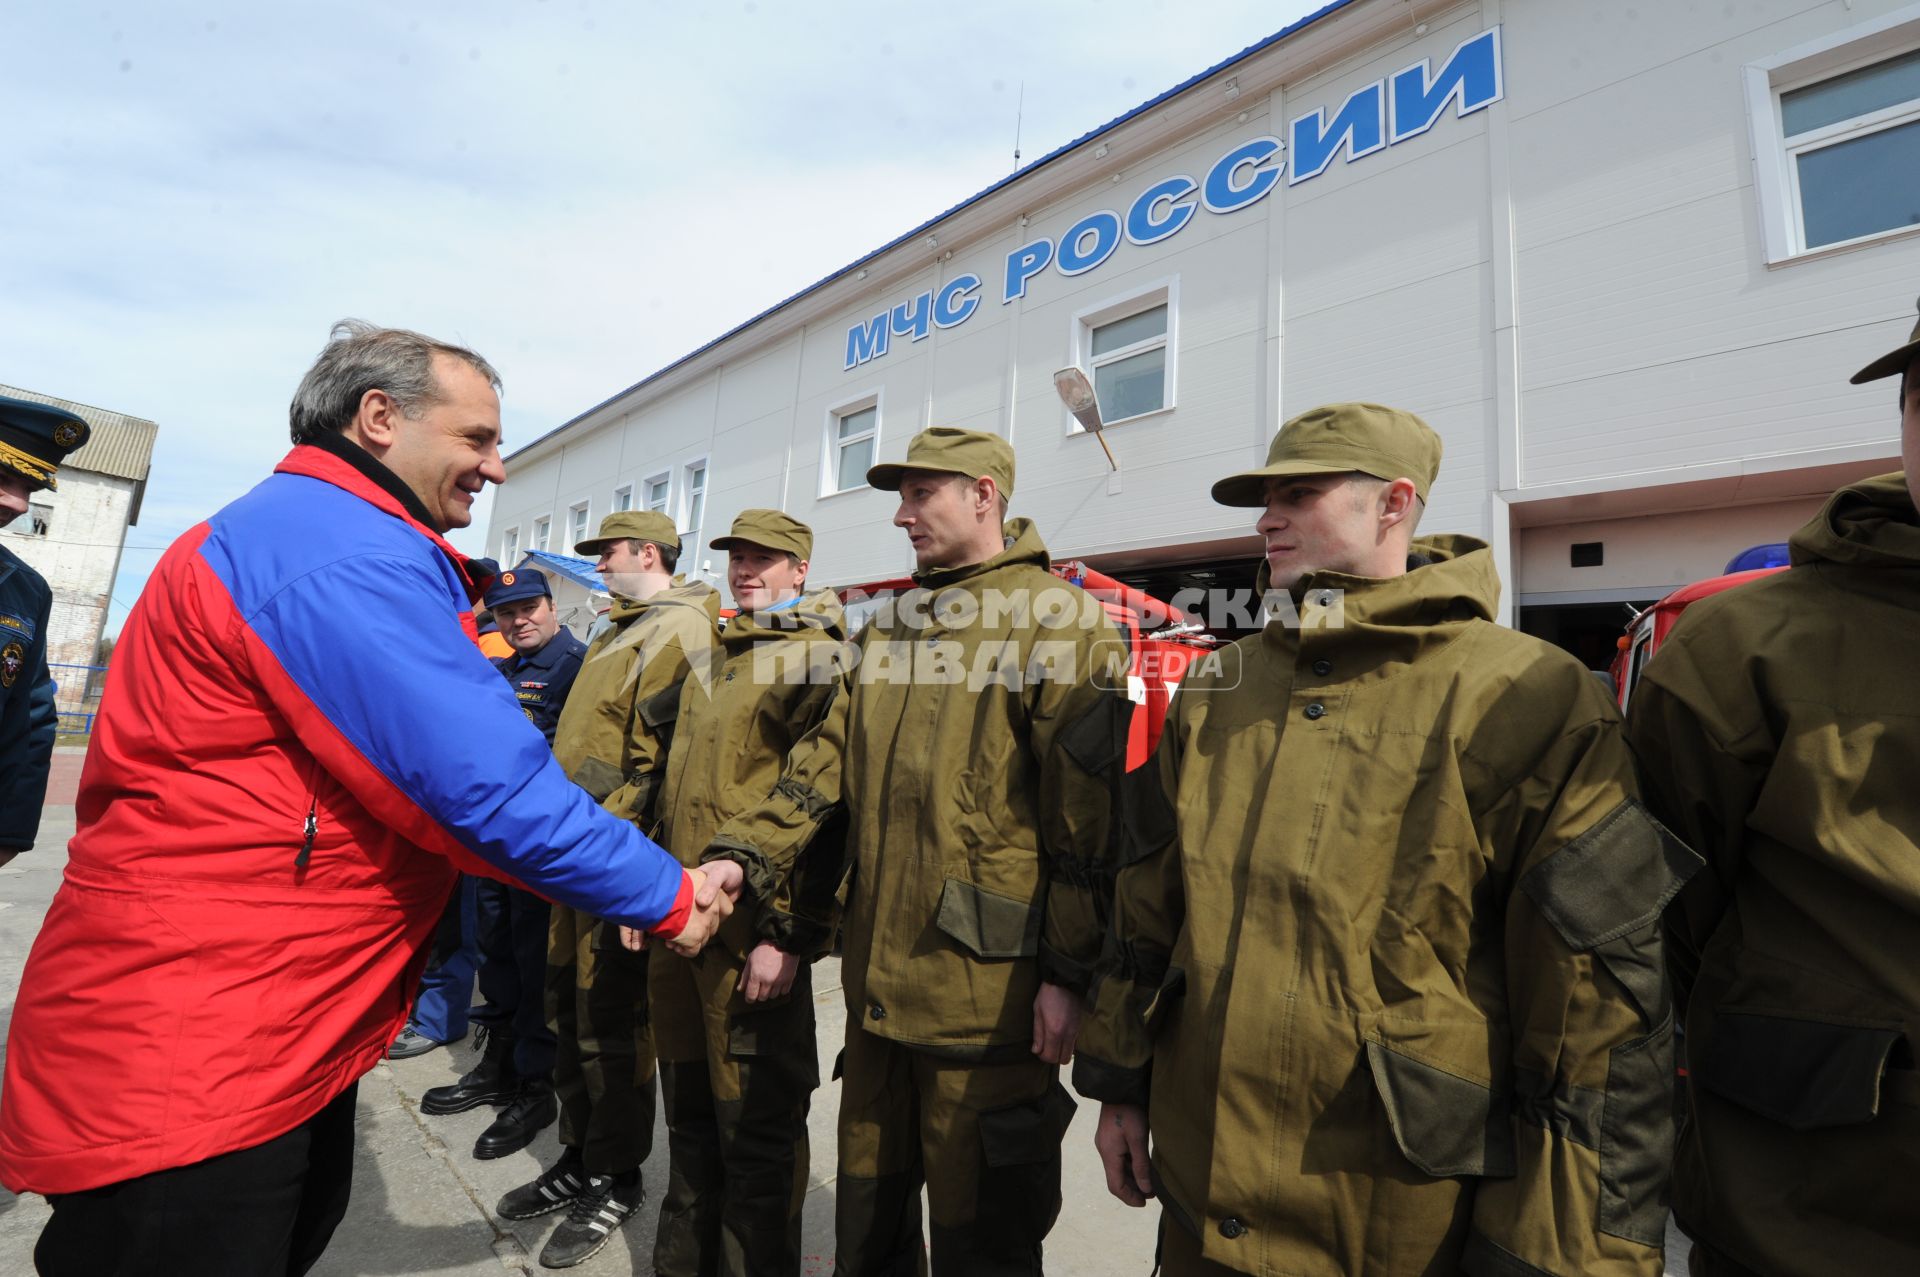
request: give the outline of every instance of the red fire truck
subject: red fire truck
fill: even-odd
[[[1618,651],[1610,670],[1620,709],[1625,713],[1634,687],[1647,663],[1672,630],[1684,610],[1696,601],[1786,569],[1786,546],[1766,544],[1744,552],[1729,563],[1727,573],[1678,588],[1634,616],[1618,641]]]

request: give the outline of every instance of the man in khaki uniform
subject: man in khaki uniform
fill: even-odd
[[[641,1203],[640,1166],[651,1150],[655,1106],[653,1057],[646,1022],[646,953],[624,950],[615,925],[556,904],[550,923],[547,982],[548,1017],[558,1039],[554,1081],[560,1109],[561,1160],[539,1177],[503,1197],[496,1210],[507,1219],[525,1219],[567,1208],[569,1214],[544,1246],[540,1260],[546,1267],[569,1267],[590,1257]],[[671,520],[658,512],[628,511],[607,515],[596,537],[575,546],[576,553],[598,556],[597,568],[614,597],[611,626],[587,650],[554,736],[554,756],[570,777],[616,815],[645,824],[664,770],[671,711],[649,712],[688,676],[690,660],[704,666],[715,641],[720,596],[712,587],[672,576],[681,545]]]
[[[1856,374],[1854,382],[1898,377],[1904,470],[1843,488],[1791,542],[1791,569],[1692,604],[1651,662],[1628,704],[1628,732],[1651,808],[1708,859],[1666,917],[1686,1029],[1689,1109],[1673,1171],[1675,1216],[1694,1240],[1694,1277],[1735,1275],[1892,1277],[1920,1272],[1920,899],[1920,685],[1912,668],[1920,646],[1920,523],[1908,479],[1920,469],[1920,325],[1907,343]]]
[[[1075,1106],[1056,1076],[1073,1051],[1086,981],[1102,937],[1112,803],[1106,774],[1123,755],[1127,704],[1109,689],[1124,678],[1124,645],[1094,599],[1051,575],[1040,535],[1027,520],[1004,521],[1015,472],[1012,448],[998,435],[936,427],[914,437],[904,464],[875,465],[867,481],[902,498],[894,520],[914,545],[917,586],[862,630],[826,720],[796,752],[769,800],[716,835],[707,866],[717,876],[737,862],[755,902],[780,899],[798,852],[828,816],[845,807],[852,864],[841,975],[849,1014],[839,1115],[836,1273],[849,1277],[926,1271],[918,1196],[924,1182],[931,1207],[933,1268],[944,1274],[1035,1274],[1060,1204],[1060,1141]]]
[[[1639,808],[1617,715],[1599,683],[1567,654],[1492,621],[1499,588],[1487,545],[1464,536],[1413,537],[1441,456],[1441,439],[1414,415],[1373,405],[1344,404],[1307,411],[1281,429],[1262,468],[1221,480],[1212,491],[1221,504],[1259,508],[1272,622],[1184,680],[1153,761],[1127,788],[1128,863],[1117,876],[1114,931],[1082,1040],[1075,1087],[1104,1103],[1096,1140],[1113,1194],[1135,1206],[1160,1199],[1164,1273],[1392,1277],[1458,1272],[1505,1277],[1656,1277],[1661,1272],[1672,1078],[1672,1019],[1660,951],[1659,912],[1699,861]]]
[[[694,959],[655,951],[649,976],[652,1024],[668,1127],[671,1168],[655,1243],[654,1270],[665,1277],[799,1277],[800,1226],[809,1168],[807,1110],[819,1080],[810,964],[830,946],[842,850],[816,847],[827,873],[808,876],[813,852],[804,853],[789,884],[811,889],[811,898],[756,901]],[[795,745],[822,720],[835,690],[846,619],[832,590],[804,591],[814,539],[808,526],[777,510],[749,509],[711,547],[728,552],[728,581],[737,613],[725,626],[716,665],[683,683],[655,838],[693,867],[733,815],[756,807],[772,791]]]

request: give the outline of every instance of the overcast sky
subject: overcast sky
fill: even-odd
[[[1009,173],[1023,83],[1022,151],[1029,162],[1322,6],[1319,0],[1090,0],[923,5],[830,3],[610,4],[571,0],[507,3],[73,3],[28,0],[0,7],[0,43],[10,54],[1,86],[0,381],[156,420],[161,429],[141,521],[129,534],[108,630],[116,630],[166,542],[260,480],[287,449],[286,402],[337,318],[355,315],[471,344],[500,368],[508,446],[526,442]],[[454,543],[477,553],[491,503]]]

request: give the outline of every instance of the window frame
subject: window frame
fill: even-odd
[[[679,469],[682,480],[680,498],[678,502],[679,516],[676,520],[676,527],[680,530],[684,544],[703,536],[704,520],[710,504],[712,473],[710,456],[704,455],[685,461]],[[696,494],[701,500],[700,522],[696,523],[692,517],[692,508]],[[693,483],[693,474],[696,469],[701,472],[701,482],[697,492]]]
[[[1132,423],[1173,412],[1177,406],[1177,372],[1179,275],[1172,275],[1111,296],[1076,310],[1069,320],[1069,365],[1082,369],[1091,380],[1096,380],[1096,369],[1162,348],[1166,350],[1163,401],[1160,407],[1121,418],[1108,418],[1102,404],[1103,429]],[[1168,319],[1165,332],[1096,357],[1092,353],[1094,330],[1144,312],[1165,304]],[[1068,437],[1089,434],[1063,405],[1064,432]]]
[[[863,476],[857,486],[838,488],[840,452],[848,444],[863,442],[862,438],[841,440],[838,427],[845,418],[871,408],[875,412],[871,434],[872,448],[870,465],[879,463],[884,427],[884,386],[877,386],[833,402],[827,407],[823,424],[818,497],[823,499],[872,489]]]
[[[615,486],[609,508],[611,512],[623,512],[632,510],[635,493],[635,485],[631,482]],[[621,505],[621,500],[624,495],[625,505]]]
[[[641,502],[638,509],[648,512],[657,512],[671,515],[673,500],[673,471],[663,470],[650,475],[641,480],[638,496]],[[649,493],[656,483],[666,485],[666,491],[659,506],[652,505]]]
[[[591,519],[591,499],[578,502],[569,507],[569,528],[580,528],[580,536],[571,536],[567,544],[571,553],[571,546],[590,538],[593,526]]]
[[[1805,240],[1804,209],[1800,196],[1798,158],[1809,153],[1920,120],[1920,98],[1787,138],[1781,96],[1920,49],[1920,4],[1915,4],[1748,64],[1743,69],[1756,181],[1755,186],[1766,264],[1774,267],[1919,235],[1920,224],[1897,226],[1841,241],[1809,247]]]
[[[551,553],[552,542],[551,537],[552,515],[537,517],[533,522],[532,533],[529,543],[529,550]]]
[[[503,529],[500,552],[500,565],[503,570],[512,570],[520,553],[520,526],[516,524]]]

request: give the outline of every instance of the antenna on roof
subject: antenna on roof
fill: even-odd
[[[1013,155],[1013,169],[1017,172],[1020,166],[1021,155],[1020,146],[1020,136],[1023,117],[1024,95],[1024,80],[1020,83],[1016,115],[1016,124],[1015,143]]]

